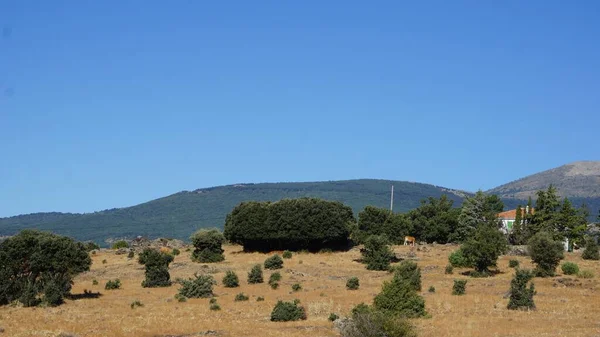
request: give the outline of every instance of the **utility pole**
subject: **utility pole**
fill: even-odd
[[[392,184],[391,191],[391,195],[390,210],[392,214],[393,212],[393,205],[394,191],[394,187]]]

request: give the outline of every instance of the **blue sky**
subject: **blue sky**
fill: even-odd
[[[527,175],[574,161],[600,159],[598,131],[600,124],[600,4],[596,1],[429,1],[418,2],[290,1],[0,1],[0,217],[40,211],[85,212],[132,205],[183,190],[243,182],[311,181],[362,178],[377,178],[415,181],[468,190],[487,189]]]

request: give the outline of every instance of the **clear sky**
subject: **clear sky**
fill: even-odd
[[[0,1],[0,217],[40,211],[85,212],[132,205],[184,190],[243,182],[313,181],[361,178],[376,178],[415,181],[468,190],[488,189],[520,177],[574,161],[600,159],[600,2],[596,1],[196,1]]]

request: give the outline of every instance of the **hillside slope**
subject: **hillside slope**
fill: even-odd
[[[285,198],[314,197],[340,201],[350,206],[357,212],[367,205],[389,208],[390,188],[393,183],[395,191],[394,211],[403,212],[419,206],[420,200],[430,197],[438,197],[445,193],[454,201],[456,206],[460,205],[465,193],[427,184],[396,181],[363,179],[356,180],[321,182],[243,184],[215,187],[182,192],[134,206],[85,214],[59,213],[39,213],[0,219],[0,235],[11,235],[25,228],[36,228],[74,237],[80,240],[93,240],[100,243],[108,238],[129,237],[140,235],[155,237],[160,236],[187,239],[191,233],[200,228],[213,227],[222,228],[227,214],[240,202],[249,200],[274,201]]]

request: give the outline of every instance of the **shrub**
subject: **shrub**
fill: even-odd
[[[276,254],[264,260],[264,268],[267,269],[272,270],[279,269],[283,268],[283,259],[277,254]]]
[[[594,273],[592,271],[588,270],[583,270],[579,272],[578,277],[587,279],[592,278],[594,277]]]
[[[413,287],[415,291],[421,291],[421,276],[420,269],[415,262],[411,261],[405,260],[396,267],[394,272],[395,276],[401,279],[405,280]]]
[[[258,296],[260,297],[257,297],[256,301],[258,302],[263,301],[265,300],[263,296]]]
[[[563,243],[559,241],[554,241],[551,234],[544,232],[539,232],[532,237],[528,242],[528,251],[533,262],[537,265],[534,271],[535,275],[541,277],[554,276],[556,268],[564,257],[564,252]]]
[[[292,290],[295,292],[299,291],[303,288],[302,287],[299,283],[296,283],[292,285]]]
[[[409,280],[404,278],[396,272],[393,278],[390,282],[385,282],[380,293],[374,298],[374,306],[376,310],[381,311],[386,315],[407,317],[412,318],[426,315],[424,299],[417,293],[414,285]]]
[[[298,301],[290,302],[278,301],[273,310],[271,314],[271,321],[278,322],[306,320],[306,312],[304,307],[298,305]]]
[[[292,258],[292,252],[287,250],[283,252],[282,256],[284,259],[288,259]]]
[[[171,285],[170,276],[168,269],[169,264],[173,261],[173,256],[147,247],[138,257],[138,262],[145,266],[145,279],[142,283],[142,287],[165,287]]]
[[[257,265],[254,265],[250,272],[248,274],[248,283],[251,284],[255,284],[262,283],[264,282],[263,277],[263,272],[260,264],[255,264]]]
[[[209,308],[210,308],[211,311],[220,311],[221,309],[220,305],[216,303],[212,303],[214,304],[211,304]]]
[[[579,268],[577,264],[570,262],[564,262],[561,266],[561,267],[563,274],[568,275],[575,275],[579,273]]]
[[[179,253],[181,253],[179,249],[175,248],[172,250],[172,255],[177,256],[181,254]]]
[[[113,249],[129,248],[129,245],[127,241],[123,240],[119,240],[119,241],[114,242],[111,247]]]
[[[107,281],[107,282],[105,285],[105,289],[107,290],[111,290],[120,289],[121,285],[121,283],[119,279],[115,279],[114,281],[112,280]]]
[[[367,270],[389,270],[390,264],[394,257],[394,255],[389,246],[388,239],[384,236],[371,235],[367,238],[365,242],[364,247],[361,251],[363,258],[363,262],[367,264]]]
[[[102,262],[102,264],[107,264],[107,260],[105,259],[103,259]]]
[[[46,305],[51,306],[57,306],[63,303],[63,296],[64,292],[60,283],[53,279],[46,283],[43,290],[44,296],[43,301]]]
[[[464,256],[462,248],[459,248],[459,249],[451,253],[448,258],[450,265],[457,268],[470,267],[472,266],[469,262]]]
[[[271,274],[268,282],[269,284],[279,282],[282,278],[281,274],[279,272],[275,272]]]
[[[92,284],[94,285],[98,285],[98,281],[95,279],[93,279]]]
[[[355,290],[359,289],[359,281],[358,277],[352,277],[348,279],[346,283],[346,288],[349,290]]]
[[[600,260],[600,254],[597,242],[594,238],[588,237],[585,242],[585,246],[584,250],[582,254],[582,258],[586,260]]]
[[[468,264],[475,268],[475,271],[482,275],[489,274],[489,267],[495,267],[497,264],[498,257],[506,252],[508,248],[506,236],[496,228],[490,225],[484,224],[475,229],[475,233],[465,241],[461,247],[462,254],[466,260]]]
[[[133,301],[130,306],[132,310],[133,309],[136,307],[142,307],[144,306],[143,303],[138,300],[134,301]]]
[[[213,297],[214,298],[210,298],[209,303],[212,304],[217,302],[217,299]]]
[[[189,298],[207,298],[213,296],[213,286],[217,283],[211,275],[200,275],[194,274],[194,278],[191,278],[187,280],[179,280],[179,282],[182,286],[179,290],[179,295]]]
[[[274,290],[278,289],[279,287],[279,283],[277,282],[272,282],[274,283],[270,283],[271,288]]]
[[[328,316],[328,320],[332,322],[338,319],[339,317],[338,315],[334,313],[330,313],[329,318]]]
[[[184,296],[178,293],[173,297],[179,301],[177,302],[185,302],[187,301],[187,297]]]
[[[435,293],[436,290],[434,286],[430,286],[428,290],[429,293]]]
[[[134,251],[130,251],[128,254],[128,259],[130,259],[134,258],[135,254],[134,255]]]
[[[239,293],[235,296],[235,300],[236,302],[239,301],[248,301],[249,299],[249,297],[243,293]]]
[[[230,270],[228,270],[222,280],[224,287],[230,288],[234,288],[239,286],[239,279],[236,273]]]
[[[514,310],[520,309],[522,310],[535,309],[535,305],[532,297],[536,294],[533,282],[527,289],[527,284],[534,276],[532,272],[528,270],[516,269],[514,278],[511,280],[510,297],[507,309]]]
[[[99,245],[94,242],[90,241],[88,241],[84,243],[85,250],[89,252],[91,251],[100,249]]]
[[[209,263],[220,262],[224,260],[222,245],[225,239],[222,233],[216,229],[201,229],[193,234],[190,239],[195,248],[191,256],[192,262]]]
[[[512,268],[517,268],[519,265],[519,261],[515,259],[511,259],[509,262],[509,267]]]
[[[406,318],[395,316],[387,315],[383,312],[370,308],[363,304],[364,308],[353,312],[352,317],[347,323],[341,326],[340,331],[342,337],[416,337],[416,333],[414,328]]]
[[[452,295],[464,295],[466,290],[466,288],[467,280],[454,280],[453,290],[452,291]]]
[[[445,274],[453,274],[453,266],[450,264],[448,264],[445,268]]]
[[[228,241],[243,245],[245,251],[267,251],[288,249],[292,250],[309,249],[315,251],[324,248],[346,248],[348,243],[349,229],[348,223],[355,222],[352,209],[339,202],[322,200],[314,198],[302,198],[298,199],[285,199],[274,202],[243,202],[237,206],[227,215],[224,227],[224,234]]]

